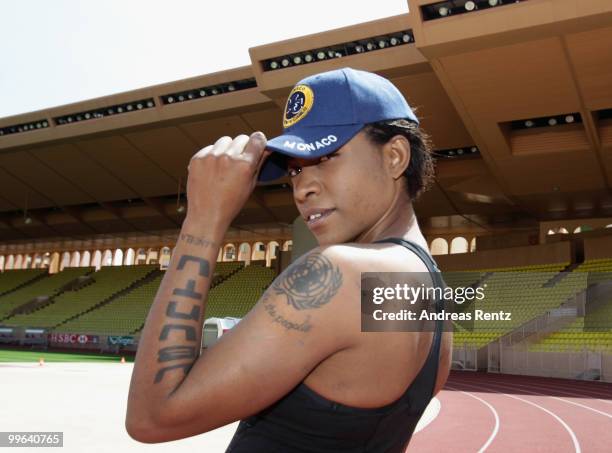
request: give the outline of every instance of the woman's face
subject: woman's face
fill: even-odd
[[[315,159],[308,159],[289,158],[287,162],[288,170],[296,205],[308,227],[321,245],[336,244],[357,241],[384,217],[392,202],[394,193],[393,179],[385,169],[380,147],[371,143],[366,137],[364,132],[360,132],[348,142],[334,153]],[[322,216],[318,219],[309,220],[309,214],[323,210]]]

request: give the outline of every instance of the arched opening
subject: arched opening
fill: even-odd
[[[158,264],[158,250],[157,250],[153,248],[148,248],[147,253],[146,264]]]
[[[573,232],[574,233],[581,233],[591,231],[593,231],[593,228],[588,225],[582,225],[577,227],[576,227]]]
[[[4,255],[1,255],[0,258],[0,272],[2,272],[4,271],[5,259]]]
[[[139,248],[136,252],[135,264],[138,265],[142,264],[146,264],[147,257],[146,252],[144,248]]]
[[[14,269],[15,259],[14,255],[10,254],[6,260],[5,266],[5,270],[12,270]]]
[[[80,263],[80,252],[76,251],[74,251],[71,257],[70,263],[70,267],[78,267]]]
[[[114,254],[113,263],[112,265],[115,266],[121,266],[123,261],[123,251],[120,249],[116,249]]]
[[[102,253],[100,250],[96,250],[93,255],[93,259],[91,265],[91,266],[95,267],[96,271],[97,271],[101,268],[102,262]]]
[[[292,240],[286,240],[288,241],[284,241],[281,250],[284,251],[291,251],[292,249]]]
[[[50,252],[46,252],[42,257],[41,269],[42,268],[48,269],[50,266],[51,256]]]
[[[230,243],[226,244],[223,248],[223,261],[235,261],[236,259],[236,248],[234,244]]]
[[[111,249],[107,249],[103,252],[102,256],[102,260],[101,265],[103,267],[112,266],[113,259],[113,255]]]
[[[90,266],[91,258],[91,253],[88,251],[84,251],[81,258],[80,267],[88,267]]]
[[[251,245],[246,242],[239,245],[238,261],[244,261],[247,265],[250,261],[251,251]]]
[[[475,237],[471,239],[470,244],[470,250],[468,250],[472,253],[476,251],[476,237]]]
[[[558,233],[561,234],[569,234],[568,230],[566,228],[562,227],[558,229]]]
[[[162,270],[168,268],[171,258],[171,251],[170,247],[165,246],[161,249],[160,254],[160,267]]]
[[[51,273],[55,273],[59,272],[60,262],[60,254],[59,252],[55,252],[51,254],[51,257],[49,267],[49,272]]]
[[[253,249],[251,255],[251,259],[252,261],[259,260],[265,260],[266,252],[266,247],[264,243],[262,242],[256,242],[253,247]]]
[[[43,264],[44,257],[50,255],[47,253],[43,255],[40,254],[40,253],[36,253],[38,254],[34,255],[34,268],[37,269],[41,269],[44,267]]]
[[[450,249],[450,253],[452,254],[463,253],[467,253],[468,251],[469,245],[467,239],[463,237],[459,236],[452,239]]]
[[[279,243],[276,241],[271,241],[267,244],[266,257],[266,266],[271,266],[271,264],[272,260],[276,259],[278,248],[279,250]]]
[[[71,256],[69,252],[63,252],[62,257],[60,264],[59,271],[62,271],[65,267],[69,267],[70,265]]]
[[[430,248],[432,256],[433,255],[443,255],[448,254],[448,244],[445,238],[435,238],[432,242]]]
[[[553,229],[549,229],[547,233],[547,235],[551,236],[554,235],[555,235],[555,231]]]
[[[22,264],[22,268],[25,269],[29,269],[34,267],[32,265],[33,261],[32,255],[28,254],[24,256],[24,260]]]
[[[135,259],[135,253],[134,249],[130,248],[128,248],[124,255],[123,265],[134,265]]]

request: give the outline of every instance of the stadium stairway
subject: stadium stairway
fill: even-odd
[[[559,352],[575,352],[580,351],[603,352],[608,353],[612,352],[612,303],[610,287],[612,283],[612,259],[598,259],[585,261],[574,272],[584,274],[589,273],[587,278],[589,293],[589,297],[585,297],[585,306],[582,312],[569,322],[552,331],[544,332],[527,345],[528,351]]]
[[[125,295],[162,275],[165,272],[158,268],[154,268],[144,276],[134,281],[126,287],[85,310],[65,319],[59,323],[52,326],[52,330],[56,330],[61,326],[82,316],[99,309],[104,306]]]
[[[64,292],[60,295],[55,297],[52,303],[37,311],[27,314],[19,314],[12,317],[7,325],[18,327],[35,327],[50,328],[73,316],[83,312],[100,302],[111,297],[137,280],[144,277],[155,269],[159,269],[159,265],[136,265],[134,266],[112,266],[104,267],[90,276],[95,282],[83,285],[79,282],[70,290]],[[63,271],[57,274],[62,274],[67,271]]]
[[[123,294],[106,304],[69,321],[54,329],[53,332],[60,333],[77,332],[106,335],[125,335],[138,326],[142,324],[142,320],[146,318],[155,297],[158,291],[164,275],[161,273],[135,287],[130,291]]]
[[[552,287],[556,285],[559,281],[571,273],[574,269],[578,268],[581,264],[580,262],[575,262],[569,264],[557,274],[548,281],[541,286],[546,287]]]
[[[80,277],[94,272],[96,268],[90,267],[83,268],[75,267],[73,268],[67,268],[60,272],[53,274],[48,274],[45,270],[44,274],[28,281],[26,285],[21,285],[0,298],[0,322],[3,322],[18,314],[29,313],[48,305],[53,302],[53,298],[64,292],[69,285]]]
[[[221,282],[210,288],[208,296],[205,318],[216,317],[227,317],[229,316],[243,318],[255,304],[269,285],[271,284],[275,277],[275,273],[273,269],[257,263],[246,266],[242,265],[237,269],[232,270],[230,275]],[[142,324],[137,328],[130,332],[131,336],[138,333],[144,328],[144,318]],[[231,264],[229,263],[217,263],[217,265],[222,264]]]
[[[46,269],[27,269],[25,270],[11,270],[0,273],[0,298],[10,294],[23,288],[28,285],[29,285],[49,276],[49,275]]]
[[[106,304],[71,320],[53,329],[56,332],[85,332],[95,334],[130,335],[136,330],[141,329],[162,281],[164,272],[123,294]],[[244,268],[244,262],[218,262],[213,275],[212,288],[217,287]]]
[[[538,315],[500,336],[488,336],[481,333],[458,330],[457,338],[472,346],[485,347],[489,343],[498,339],[505,345],[532,352],[581,352],[585,351],[611,353],[612,349],[612,259],[598,259],[568,265],[542,285],[537,293],[542,297],[555,295],[555,297],[568,296],[559,306],[552,305]]]
[[[215,266],[215,274],[211,283],[210,289],[211,289],[221,284],[243,269],[245,266],[243,262],[218,262]]]
[[[560,307],[586,287],[583,276],[574,271],[576,267],[567,262],[550,264],[480,270],[488,273],[487,282],[486,297],[484,301],[476,302],[474,308],[492,312],[503,310],[512,313],[512,321],[475,321],[470,329],[463,328],[455,323],[455,346],[482,349],[492,342],[521,330],[532,321],[550,311]],[[525,273],[525,277],[517,282],[515,272]]]

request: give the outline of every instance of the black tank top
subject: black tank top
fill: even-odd
[[[291,453],[295,452],[312,453],[388,453],[403,452],[427,406],[433,397],[438,368],[442,330],[442,321],[437,321],[431,349],[423,366],[407,390],[395,401],[380,408],[357,408],[329,400],[308,387],[302,382],[278,401],[257,414],[240,422],[226,453]],[[391,242],[402,245],[415,253],[426,265],[436,287],[444,285],[436,263],[423,248],[412,242],[393,237],[374,242]],[[440,312],[441,302],[436,300],[436,311]]]

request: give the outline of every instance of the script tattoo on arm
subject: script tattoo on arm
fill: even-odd
[[[270,297],[269,293],[267,291],[263,297],[263,301],[265,310],[271,317],[274,322],[279,324],[287,330],[295,330],[305,332],[309,331],[312,327],[312,325],[309,321],[310,319],[310,315],[307,316],[305,320],[301,323],[294,322],[287,319],[282,315],[278,313],[276,307],[273,303],[267,302]]]
[[[155,376],[154,382],[157,383],[162,381],[166,372],[181,368],[186,376],[197,359],[199,347],[196,329],[199,323],[203,305],[203,294],[195,291],[196,279],[188,279],[185,288],[173,288],[172,295],[197,301],[191,304],[190,309],[184,312],[179,310],[177,301],[169,301],[166,310],[166,315],[169,323],[164,324],[158,340],[167,342],[172,331],[177,335],[183,335],[188,344],[174,344],[161,348],[158,352],[158,363],[164,363],[187,359],[188,363],[171,364],[159,369]],[[192,263],[189,267],[193,266],[197,268],[199,276],[208,278],[210,274],[210,265],[207,259],[190,255],[182,255],[178,261],[176,269],[183,272],[187,264]]]
[[[180,239],[188,244],[191,244],[203,247],[215,246],[219,247],[219,244],[201,237],[197,237],[187,233],[180,233]]]
[[[287,303],[298,310],[316,309],[328,303],[338,291],[342,284],[342,274],[338,267],[334,267],[333,263],[325,256],[319,252],[313,252],[291,265],[272,286],[276,294],[284,294],[287,299]]]

